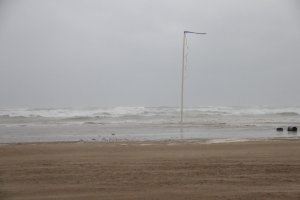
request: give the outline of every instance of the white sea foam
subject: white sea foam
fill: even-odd
[[[52,108],[40,109],[33,109],[23,108],[11,109],[5,108],[0,109],[0,116],[21,117],[32,117],[36,116],[53,118],[55,117],[59,118],[82,117],[108,116],[113,116],[117,117],[127,115],[141,115],[139,116],[148,115],[171,115],[179,113],[179,109],[171,107],[115,107],[113,108],[84,108],[78,109],[70,108],[56,109]],[[215,107],[209,106],[207,107],[202,107],[188,108],[184,110],[189,114],[218,115],[271,115],[275,114],[280,115],[280,114],[293,115],[300,115],[300,107],[284,107],[280,108],[272,107]]]
[[[249,139],[232,139],[228,138],[230,139],[212,139],[205,142],[207,144],[213,144],[226,143],[230,143],[243,142],[252,141]]]
[[[39,108],[31,109],[27,108],[9,109],[8,108],[0,109],[0,124],[4,125],[19,124],[17,125],[32,124],[65,124],[72,123],[92,125],[115,124],[135,124],[139,125],[148,124],[156,125],[173,126],[177,124],[179,119],[180,111],[178,108],[170,107],[115,107],[113,108],[62,108],[58,109],[54,108]],[[212,127],[243,127],[268,126],[287,125],[287,123],[300,124],[300,107],[228,107],[220,106],[218,107],[209,106],[205,107],[186,108],[184,114],[186,126],[199,126],[197,125]]]
[[[34,117],[57,118],[62,118],[85,117],[108,116],[106,115],[117,117],[125,115],[141,115],[145,112],[146,108],[142,107],[117,107],[113,108],[96,108],[90,109],[92,108],[78,109],[67,108],[61,109],[50,109],[52,108],[44,109],[29,109],[25,108],[11,109],[0,109],[0,116],[19,117]]]

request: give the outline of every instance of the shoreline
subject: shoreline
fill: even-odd
[[[185,129],[162,128],[136,127],[127,128],[123,127],[113,128],[94,126],[75,126],[59,126],[55,128],[47,126],[27,127],[18,127],[12,128],[0,126],[0,143],[4,144],[13,143],[25,143],[48,142],[76,142],[81,141],[102,142],[107,143],[105,142],[150,141],[186,140],[201,140],[205,141],[210,140],[254,140],[261,140],[276,138],[300,138],[299,133],[282,132],[278,132],[273,128],[266,128],[262,127],[258,128],[214,128],[200,127],[194,128],[192,127]]]
[[[38,144],[75,144],[77,143],[92,144],[96,143],[101,144],[145,144],[143,143],[150,144],[169,144],[167,143],[181,144],[185,143],[186,144],[192,143],[203,144],[217,144],[236,143],[253,142],[274,141],[289,141],[300,140],[300,136],[298,137],[283,137],[261,138],[227,138],[205,139],[176,139],[154,140],[110,140],[106,141],[92,140],[85,140],[63,141],[45,141],[35,142],[37,141],[31,142],[18,142],[4,143],[0,143],[0,147],[3,146],[23,145]]]

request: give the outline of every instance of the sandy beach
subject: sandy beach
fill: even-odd
[[[0,145],[0,199],[77,199],[185,199],[289,199],[300,199],[300,140],[273,140],[271,141],[264,141],[229,143],[211,144],[201,144],[197,142],[181,142],[113,143],[45,143]]]

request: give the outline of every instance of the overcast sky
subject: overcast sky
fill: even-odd
[[[175,106],[179,104],[180,73],[182,49],[182,36],[184,30],[207,32],[206,36],[189,36],[188,42],[189,46],[188,74],[186,78],[186,106],[225,105],[282,105],[289,106],[300,105],[300,0],[294,0],[117,0],[0,0],[0,107],[25,107],[108,106]]]

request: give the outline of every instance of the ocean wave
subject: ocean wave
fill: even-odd
[[[149,113],[145,107],[116,107],[114,108],[98,108],[90,109],[92,108],[80,109],[73,109],[69,108],[59,109],[52,109],[48,108],[44,109],[39,108],[37,109],[29,109],[25,108],[15,109],[0,109],[0,118],[1,116],[12,117],[35,117],[58,118],[65,118],[88,117],[93,117],[112,116],[116,117],[128,115],[140,115]]]
[[[0,109],[0,122],[2,123],[18,121],[23,120],[36,122],[40,120],[44,122],[47,121],[77,122],[114,123],[133,122],[138,123],[178,122],[180,114],[180,109],[175,107],[115,107],[113,108],[76,108],[78,109],[70,108],[58,108],[60,109],[49,108],[41,109],[43,108],[31,109],[26,108],[12,109]],[[255,123],[264,123],[264,121],[276,122],[277,121],[285,121],[286,119],[299,119],[300,113],[300,107],[229,107],[219,106],[215,107],[211,106],[202,107],[186,108],[184,111],[185,122],[206,123],[216,123],[229,122],[233,121],[237,123],[248,123],[251,119],[255,125]]]
[[[280,112],[276,114],[279,114],[277,115],[288,116],[299,116],[300,114],[296,112]]]

